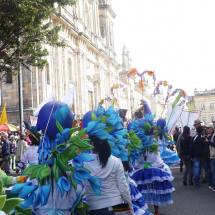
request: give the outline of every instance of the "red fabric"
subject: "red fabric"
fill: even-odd
[[[3,125],[1,125],[0,128],[0,132],[4,132],[5,130],[10,131],[10,128],[5,124]]]

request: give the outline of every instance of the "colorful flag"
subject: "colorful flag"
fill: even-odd
[[[0,118],[0,126],[4,124],[8,123],[8,121],[6,111],[6,102],[5,104]]]

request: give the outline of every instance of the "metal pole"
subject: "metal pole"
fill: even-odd
[[[18,80],[18,84],[19,96],[19,108],[20,124],[20,131],[23,132],[23,125],[22,127],[23,123],[23,100],[22,85],[22,73],[21,62],[19,62]],[[18,38],[18,44],[19,56],[19,60],[20,58],[20,35]]]

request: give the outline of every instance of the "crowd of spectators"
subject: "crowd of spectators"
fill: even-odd
[[[0,164],[0,168],[2,169],[8,174],[13,170],[15,171],[17,166],[20,161],[23,154],[28,145],[30,145],[31,144],[30,139],[24,134],[26,133],[16,132],[12,132],[6,131],[0,133],[1,140],[0,143],[0,160],[1,158]]]
[[[180,171],[183,171],[182,165],[185,164],[185,170],[183,176],[183,183],[186,187],[187,183],[187,178],[189,174],[189,185],[195,185],[196,188],[199,188],[201,183],[207,182],[209,187],[213,191],[215,191],[215,139],[214,124],[210,123],[203,127],[200,120],[196,120],[194,123],[195,130],[190,130],[190,127],[186,126],[183,129],[183,133],[179,134],[175,140],[177,142],[176,146],[178,154],[181,159],[181,166]]]

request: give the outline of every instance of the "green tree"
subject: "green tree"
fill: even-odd
[[[66,45],[62,42],[59,42],[58,37],[58,33],[61,27],[59,26],[53,26],[51,22],[47,21],[51,13],[54,14],[59,6],[71,5],[75,4],[77,0],[0,0],[0,72],[4,72],[9,70],[16,74],[20,61],[22,66],[29,69],[29,66],[35,66],[42,69],[47,63],[44,57],[48,55],[48,51],[44,48],[43,44],[47,44],[51,46],[59,46],[63,47]]]

